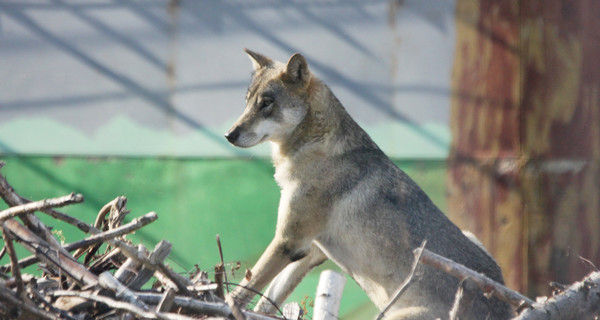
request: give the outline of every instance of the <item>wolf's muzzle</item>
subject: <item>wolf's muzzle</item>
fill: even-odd
[[[237,127],[233,129],[224,134],[225,137],[230,143],[235,144],[235,141],[239,138],[240,132],[239,127]]]

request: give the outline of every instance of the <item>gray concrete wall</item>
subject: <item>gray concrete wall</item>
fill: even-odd
[[[233,149],[221,136],[243,110],[246,87],[250,79],[251,64],[241,49],[247,47],[280,60],[286,60],[294,51],[303,53],[314,73],[326,81],[351,113],[390,156],[401,158],[446,158],[449,136],[448,122],[451,65],[454,51],[454,4],[453,0],[340,1],[132,1],[0,0],[0,153],[139,156],[149,155],[217,157],[267,155],[268,146],[247,150]]]

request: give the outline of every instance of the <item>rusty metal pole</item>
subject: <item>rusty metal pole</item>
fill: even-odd
[[[581,277],[587,268],[577,259],[580,255],[600,265],[600,237],[596,232],[600,227],[600,59],[600,37],[596,34],[600,27],[600,2],[593,0],[568,1],[564,0],[495,1],[490,0],[457,0],[457,39],[453,77],[453,91],[451,128],[453,137],[448,170],[449,214],[461,227],[472,230],[490,250],[502,267],[507,285],[531,296],[548,293],[548,281],[571,282]]]

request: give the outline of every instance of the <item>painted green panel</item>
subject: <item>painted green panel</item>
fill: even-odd
[[[174,250],[168,261],[179,272],[191,271],[196,263],[201,268],[210,271],[219,260],[215,238],[220,233],[226,262],[242,261],[242,268],[251,267],[271,240],[274,232],[279,193],[278,187],[272,178],[274,170],[269,160],[260,158],[246,159],[134,158],[22,157],[8,156],[3,158],[7,164],[1,171],[19,194],[33,200],[64,195],[73,192],[83,193],[86,200],[84,204],[67,207],[63,211],[92,224],[99,209],[106,203],[120,195],[128,197],[129,219],[155,210],[159,217],[157,221],[136,233],[133,239],[151,247],[164,238],[173,243]],[[405,161],[395,162],[417,181],[441,208],[445,209],[445,165],[443,161]],[[353,280],[348,279],[342,302],[343,319],[369,319],[377,311]],[[296,301],[313,300],[320,269],[337,267],[330,263],[319,268],[305,279],[290,299]],[[62,230],[66,243],[78,240],[85,236],[80,231],[66,224],[59,223],[40,214],[42,219],[56,230]],[[22,249],[18,253],[21,258],[27,255]],[[8,263],[8,258],[4,257],[0,263]],[[236,282],[244,272],[238,272]],[[4,209],[7,205],[0,203],[0,209]]]

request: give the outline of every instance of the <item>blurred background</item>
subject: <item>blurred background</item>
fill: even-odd
[[[21,195],[35,200],[77,192],[84,194],[86,203],[63,210],[91,223],[102,205],[120,195],[126,195],[131,218],[156,210],[160,219],[135,235],[148,247],[165,238],[175,246],[168,262],[182,273],[198,267],[209,271],[220,261],[214,235],[220,234],[226,262],[242,261],[242,267],[251,267],[273,237],[279,195],[267,144],[251,149],[235,149],[222,136],[243,111],[246,88],[250,80],[251,64],[242,49],[246,47],[285,62],[294,51],[304,54],[313,73],[326,82],[352,115],[392,159],[425,189],[433,201],[461,227],[473,231],[500,262],[508,286],[532,297],[549,294],[548,282],[571,283],[589,272],[592,264],[600,265],[600,105],[600,2],[593,0],[537,0],[515,1],[473,0],[281,1],[101,0],[79,1],[55,0],[0,0],[0,158],[8,164],[1,172]],[[342,300],[341,319],[371,319],[378,311],[350,278]],[[293,294],[291,301],[313,300],[320,269],[337,267],[329,263],[310,275]],[[79,230],[42,218],[63,231],[66,241],[82,238]]]

